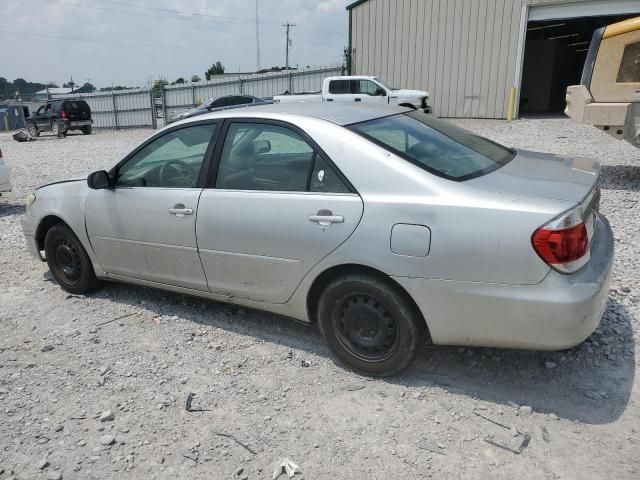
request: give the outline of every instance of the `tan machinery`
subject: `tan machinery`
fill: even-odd
[[[580,85],[569,86],[566,95],[566,114],[573,119],[593,125],[618,139],[623,139],[640,149],[640,16],[598,29],[594,33],[585,63]]]

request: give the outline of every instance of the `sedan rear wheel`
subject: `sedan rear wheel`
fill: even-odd
[[[424,324],[421,317],[403,293],[396,287],[373,276],[358,274],[350,274],[333,281],[326,287],[319,300],[317,313],[319,326],[323,336],[336,355],[351,368],[361,373],[376,376],[385,376],[397,374],[411,364],[424,342]]]
[[[45,240],[45,255],[51,273],[61,287],[68,292],[76,294],[84,294],[96,288],[99,284],[89,257],[81,243],[69,227],[63,224],[55,224],[47,233]]]

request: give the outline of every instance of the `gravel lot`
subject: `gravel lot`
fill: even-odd
[[[38,142],[19,144],[0,133],[0,146],[13,172],[14,192],[0,199],[0,479],[175,479],[267,479],[283,457],[298,463],[305,479],[418,479],[427,478],[488,479],[640,479],[640,420],[637,346],[640,335],[640,152],[592,128],[563,119],[513,121],[464,120],[457,123],[509,145],[549,152],[597,157],[604,163],[602,211],[611,221],[616,237],[616,265],[608,306],[600,327],[590,339],[570,351],[546,353],[462,348],[426,348],[413,368],[399,378],[376,380],[360,377],[337,365],[315,329],[259,312],[149,289],[112,284],[87,297],[68,296],[52,280],[47,268],[26,253],[19,222],[25,196],[38,184],[79,175],[114,163],[152,132],[145,130],[99,132],[90,136],[74,135],[62,140],[43,135]],[[531,435],[529,446],[518,455],[484,442],[486,434],[516,446],[521,438],[479,416],[475,412]],[[193,404],[208,411],[186,412],[184,403],[189,393],[196,393]]]

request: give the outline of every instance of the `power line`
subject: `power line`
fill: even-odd
[[[170,13],[193,16],[223,19],[229,20],[244,21],[252,22],[255,19],[246,17],[231,17],[225,16],[191,12],[187,12],[178,10],[147,6],[146,5],[134,4],[126,2],[122,2],[115,0],[93,0],[95,1],[134,8]]]
[[[22,32],[0,29],[0,33],[28,36],[32,36],[57,39],[83,42],[87,42],[126,46],[134,46],[151,48],[174,49],[185,49],[211,51],[211,47],[204,47],[180,45],[169,45],[149,44],[129,42],[123,42],[83,38],[62,36],[30,32]],[[241,47],[215,47],[219,50],[234,50]]]

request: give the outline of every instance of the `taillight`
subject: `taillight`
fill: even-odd
[[[589,235],[582,217],[582,209],[579,205],[536,230],[532,236],[532,246],[542,259],[553,268],[563,273],[573,273],[579,269],[588,262],[590,257],[589,244]]]
[[[63,110],[61,110],[60,115],[61,119],[66,119],[67,117],[67,115],[65,111]]]

